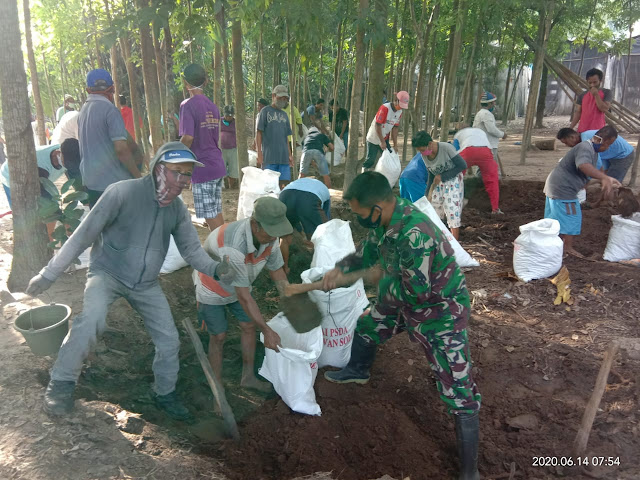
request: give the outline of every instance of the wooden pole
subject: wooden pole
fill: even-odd
[[[590,432],[601,400],[605,390],[609,373],[616,355],[620,347],[618,342],[614,340],[608,347],[605,353],[602,364],[597,377],[595,386],[592,394],[583,416],[582,421],[574,442],[574,454],[580,456],[585,452]]]
[[[197,356],[213,394],[218,407],[222,415],[226,429],[230,436],[235,440],[239,440],[239,431],[232,411],[226,399],[224,389],[216,377],[206,355],[205,354],[200,340],[196,331],[188,318],[184,318],[182,322],[187,332],[194,347]]]

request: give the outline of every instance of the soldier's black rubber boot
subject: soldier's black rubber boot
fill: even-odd
[[[167,395],[155,395],[155,402],[158,407],[164,411],[167,415],[176,420],[188,422],[192,421],[193,417],[187,408],[182,403],[179,399],[175,390]]]
[[[479,438],[479,414],[476,412],[472,414],[464,414],[454,415],[455,419],[455,425],[458,454],[461,466],[460,472],[458,480],[480,480],[480,475],[477,466]]]
[[[369,371],[375,359],[377,349],[377,345],[372,342],[367,342],[364,338],[357,334],[355,334],[351,349],[351,356],[348,365],[341,370],[337,371],[327,371],[324,375],[327,380],[334,383],[350,383],[365,384],[370,380],[370,375]]]
[[[61,416],[69,414],[73,410],[74,402],[73,396],[76,384],[74,381],[62,381],[50,380],[45,392],[44,398],[43,409],[47,414],[55,416]]]

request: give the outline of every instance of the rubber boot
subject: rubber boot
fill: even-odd
[[[464,414],[454,415],[458,454],[461,466],[460,473],[458,480],[480,480],[480,475],[477,466],[479,438],[479,414],[476,412],[472,414]]]
[[[164,411],[167,415],[176,420],[188,422],[192,421],[193,417],[187,408],[182,403],[179,399],[175,390],[167,395],[155,395],[155,402],[158,407]]]
[[[45,392],[43,408],[47,414],[55,416],[60,416],[69,414],[73,409],[74,403],[73,396],[76,384],[74,381],[60,381],[50,380]]]
[[[327,380],[334,383],[351,383],[366,384],[370,378],[369,370],[373,363],[376,355],[377,345],[372,342],[367,342],[364,338],[357,334],[355,334],[351,349],[351,356],[348,365],[341,370],[337,371],[327,371],[324,375]]]

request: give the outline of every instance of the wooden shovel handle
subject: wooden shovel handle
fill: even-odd
[[[305,293],[314,290],[323,290],[323,279],[312,283],[296,284],[290,284],[285,287],[285,295],[288,296]],[[351,285],[362,278],[367,278],[370,274],[374,272],[374,268],[372,268],[350,272],[343,275],[342,281],[337,284],[335,288],[346,287]]]

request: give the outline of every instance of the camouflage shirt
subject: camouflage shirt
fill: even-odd
[[[453,249],[442,233],[428,217],[417,209],[407,200],[397,197],[390,224],[386,229],[382,226],[371,230],[368,236],[358,247],[355,253],[346,257],[336,264],[344,273],[370,267],[379,263],[384,271],[384,276],[379,285],[377,310],[382,311],[404,310],[413,320],[421,323],[454,318],[456,331],[466,328],[470,306],[469,297],[464,276],[455,260]]]

